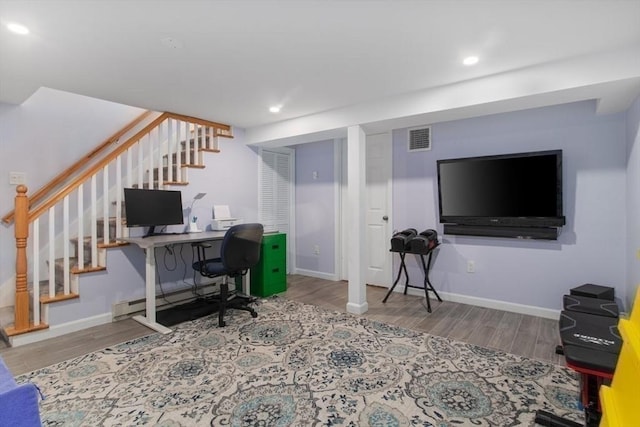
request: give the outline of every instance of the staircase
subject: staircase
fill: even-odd
[[[2,218],[3,222],[14,225],[16,240],[16,289],[14,306],[0,309],[0,331],[10,345],[18,337],[49,328],[49,305],[79,298],[79,279],[84,274],[107,270],[107,250],[128,245],[119,239],[128,235],[123,213],[123,188],[143,188],[162,189],[188,185],[189,169],[204,169],[204,153],[219,153],[219,137],[232,138],[231,126],[172,113],[157,113],[154,119],[147,114],[128,125],[30,197],[25,186],[17,186],[16,209]]]

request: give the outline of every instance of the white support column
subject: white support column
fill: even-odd
[[[347,148],[348,174],[348,227],[349,231],[348,258],[348,302],[346,308],[347,312],[358,314],[365,313],[368,309],[366,298],[366,223],[365,219],[366,209],[366,136],[362,128],[356,125],[348,128]]]

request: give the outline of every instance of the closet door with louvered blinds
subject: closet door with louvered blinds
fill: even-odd
[[[292,208],[292,176],[293,150],[282,151],[272,151],[262,148],[261,153],[259,195],[259,206],[260,222],[265,226],[265,232],[277,230],[282,233],[286,233],[287,245],[287,274],[291,270],[292,252],[291,238]]]

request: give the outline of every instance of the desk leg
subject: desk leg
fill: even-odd
[[[133,319],[146,326],[163,334],[167,334],[172,332],[172,330],[156,322],[156,301],[155,278],[155,259],[154,254],[155,250],[153,247],[145,249],[146,255],[145,277],[146,287],[146,312],[145,316],[140,315],[132,317]]]
[[[389,290],[382,302],[385,303],[390,295],[391,294],[398,283],[401,277],[401,275],[404,269],[406,279],[405,288],[405,295],[406,293],[406,286],[408,282],[408,275],[406,270],[405,261],[404,263],[405,253],[400,251],[399,256],[400,254],[401,263],[399,268],[397,277],[392,286]]]

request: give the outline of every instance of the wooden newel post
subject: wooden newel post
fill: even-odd
[[[27,256],[26,252],[29,223],[28,219],[29,207],[29,203],[27,195],[27,187],[23,185],[18,185],[16,189],[15,206],[15,220],[14,224],[16,244],[16,278],[15,301],[15,330],[20,331],[29,328],[29,294],[27,284]]]

